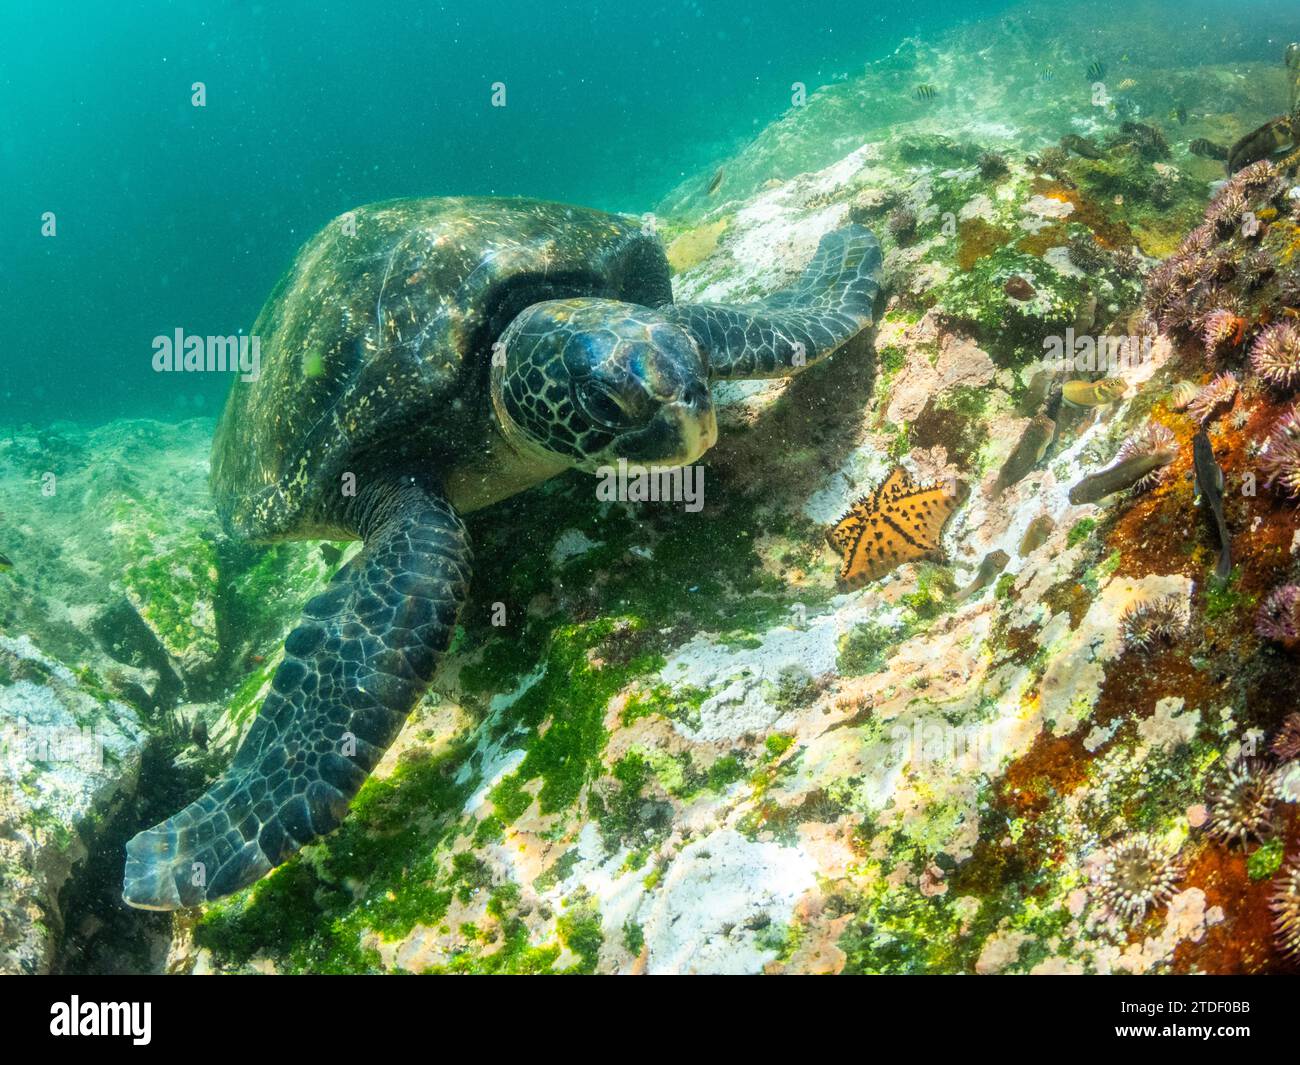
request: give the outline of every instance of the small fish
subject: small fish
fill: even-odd
[[[929,84],[922,84],[916,87],[914,95],[918,101],[929,101],[935,99],[938,93],[934,86]]]
[[[1087,476],[1070,488],[1068,499],[1074,505],[1098,502],[1111,494],[1129,489],[1150,474],[1173,461],[1175,454],[1174,449],[1158,449],[1116,463],[1105,469]]]
[[[1137,83],[1133,78],[1125,78],[1118,85],[1118,91],[1128,91],[1136,87]]]
[[[984,589],[1004,570],[1010,561],[1010,557],[1006,552],[999,549],[989,553],[982,561],[973,580],[966,587],[956,594],[954,602],[962,602]]]
[[[1019,557],[1026,557],[1043,544],[1055,529],[1055,522],[1048,514],[1042,514],[1031,521],[1024,534],[1018,548]]]
[[[13,569],[13,564],[10,559],[2,554],[0,554],[0,573],[7,572]]]
[[[1197,138],[1189,143],[1188,149],[1191,154],[1218,161],[1226,161],[1229,153],[1228,148],[1203,138]]]
[[[1040,412],[1030,422],[1001,468],[992,489],[992,495],[996,496],[1022,479],[1041,461],[1056,432],[1056,422]]]
[[[1054,77],[1054,68],[1050,65],[1046,65],[1038,70],[1038,79],[1044,83],[1049,83],[1053,81]]]
[[[339,547],[327,542],[322,542],[319,546],[319,551],[323,559],[327,565],[333,566],[341,559],[343,552]]]
[[[711,196],[717,192],[723,180],[724,174],[724,167],[719,167],[710,180],[706,190],[706,194]]]
[[[1093,83],[1103,78],[1107,69],[1106,65],[1100,60],[1095,60],[1089,64],[1086,70],[1087,79]]]
[[[1123,380],[1116,378],[1108,378],[1094,382],[1078,379],[1065,382],[1062,388],[1062,394],[1065,402],[1074,407],[1097,407],[1113,403],[1123,395],[1127,386]]]
[[[1005,294],[1017,300],[1026,301],[1032,299],[1036,294],[1036,289],[1027,279],[1019,275],[1015,275],[1008,279],[1004,286]]]
[[[1087,138],[1074,134],[1068,134],[1060,138],[1060,146],[1082,157],[1094,160],[1104,159],[1104,154],[1096,144]]]
[[[1231,541],[1227,528],[1223,507],[1224,483],[1223,472],[1215,457],[1212,445],[1203,426],[1193,438],[1193,451],[1196,489],[1198,497],[1207,507],[1207,514],[1212,518],[1221,546],[1220,556],[1215,571],[1216,578],[1222,581],[1228,577],[1232,568]]]
[[[1172,121],[1176,121],[1180,125],[1185,125],[1188,119],[1188,114],[1187,109],[1183,106],[1179,105],[1171,109],[1169,116]]]
[[[203,750],[207,750],[208,740],[208,729],[206,723],[202,717],[196,715],[191,731],[191,740],[198,747]]]
[[[1296,143],[1297,133],[1293,120],[1287,116],[1271,120],[1238,140],[1229,150],[1227,158],[1227,169],[1229,174],[1234,174],[1250,164],[1268,158],[1276,153],[1289,151]]]

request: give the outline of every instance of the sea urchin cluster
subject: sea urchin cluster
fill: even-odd
[[[1098,897],[1107,910],[1130,923],[1141,920],[1149,909],[1166,904],[1175,893],[1177,883],[1184,875],[1184,868],[1166,849],[1146,834],[1124,837],[1103,850],[1095,880]]]
[[[1271,832],[1274,806],[1279,798],[1274,773],[1259,759],[1241,758],[1231,767],[1210,796],[1210,816],[1207,830],[1212,837],[1224,843],[1240,842],[1244,849],[1251,838],[1261,841]]]

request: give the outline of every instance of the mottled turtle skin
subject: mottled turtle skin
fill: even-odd
[[[642,224],[593,210],[522,199],[443,198],[382,203],[344,214],[309,241],[271,294],[252,329],[260,344],[260,373],[234,385],[214,439],[212,485],[219,513],[230,534],[251,540],[356,538],[365,545],[305,607],[263,704],[229,767],[205,793],[166,821],[136,835],[128,844],[123,897],[130,906],[163,910],[205,903],[248,885],[342,821],[350,801],[397,735],[448,645],[469,585],[472,553],[460,514],[508,497],[569,468],[595,471],[618,460],[674,467],[696,461],[717,439],[711,379],[792,375],[872,324],[882,260],[876,238],[858,225],[828,233],[799,280],[766,300],[740,306],[674,305],[663,246]]]

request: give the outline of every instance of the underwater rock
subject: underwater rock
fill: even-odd
[[[728,219],[722,218],[710,223],[703,224],[694,229],[678,236],[669,244],[666,253],[670,265],[675,273],[685,272],[709,258],[717,248],[721,237],[728,227]]]
[[[202,680],[215,666],[220,650],[217,628],[218,571],[214,552],[209,540],[195,536],[182,540],[169,550],[133,561],[124,568],[122,578],[127,600],[140,620],[153,634],[176,673],[190,681]]]
[[[64,926],[59,894],[123,801],[135,792],[146,735],[134,711],[80,680],[68,668],[39,652],[29,637],[0,637],[0,854],[5,875],[0,886],[0,973],[39,974],[49,971]]]

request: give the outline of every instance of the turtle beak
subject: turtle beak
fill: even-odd
[[[686,386],[677,397],[663,404],[644,428],[622,435],[614,442],[613,449],[617,455],[631,461],[670,467],[690,464],[702,456],[717,441],[717,421],[709,390],[701,381]]]

